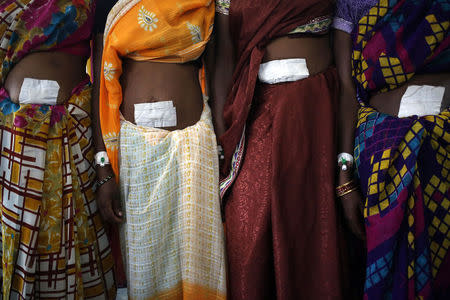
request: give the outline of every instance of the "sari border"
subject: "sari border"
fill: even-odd
[[[235,180],[239,172],[242,160],[245,147],[245,126],[239,142],[236,148],[232,157],[230,171],[228,176],[223,179],[219,181],[220,191],[220,197],[223,210],[225,203],[224,198],[226,192],[231,186]]]
[[[106,39],[106,38],[114,25],[130,10],[142,0],[119,0],[113,7],[108,15],[105,27],[104,34],[104,39],[103,44],[105,43]]]

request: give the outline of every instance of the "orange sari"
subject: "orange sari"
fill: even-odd
[[[170,172],[167,177],[173,180],[161,179],[157,171],[143,159],[154,148],[160,146],[146,143],[139,148],[133,143],[133,151],[121,151],[122,163],[131,161],[130,155],[139,153],[138,161],[146,165],[151,172],[145,176],[133,176],[137,173],[124,172],[121,177],[121,185],[138,177],[152,183],[157,180],[168,184],[146,186],[143,190],[154,192],[158,197],[136,192],[132,195],[144,209],[135,211],[129,207],[133,200],[126,199],[130,193],[122,194],[127,222],[122,226],[127,247],[126,259],[129,299],[226,299],[226,283],[224,237],[220,214],[216,141],[213,130],[208,106],[205,104],[202,120],[188,130],[175,131],[173,135],[187,137],[200,141],[201,146],[180,142],[187,149],[176,153],[195,170],[191,172]],[[121,123],[119,110],[123,96],[119,79],[122,73],[122,57],[140,61],[148,61],[172,63],[182,63],[195,60],[201,56],[212,33],[215,9],[213,0],[158,1],[154,0],[120,0],[111,10],[106,24],[99,101],[101,130],[110,161],[117,178],[119,174],[119,134],[122,129],[121,146],[125,141],[143,138],[136,132],[144,131],[155,140],[165,131],[152,128],[143,129],[128,122]],[[165,194],[157,188],[170,186],[170,182],[179,182],[177,178],[186,179],[187,184],[174,185],[173,190],[185,190],[175,197],[171,191]],[[157,252],[161,245],[168,245],[164,251]],[[170,218],[157,218],[169,212]],[[165,224],[162,231],[156,224]],[[209,164],[204,162],[206,157],[210,157]],[[199,146],[200,151],[195,151],[194,146]],[[184,153],[192,158],[186,160]],[[199,157],[194,164],[193,157]],[[171,233],[164,236],[164,230]],[[200,224],[206,219],[208,224]],[[201,178],[200,185],[195,182]]]
[[[116,175],[118,175],[118,139],[120,127],[120,115],[119,108],[122,101],[122,91],[119,79],[122,73],[122,56],[138,61],[149,61],[173,63],[182,63],[195,60],[200,57],[203,52],[212,32],[214,16],[214,0],[186,0],[178,2],[166,0],[162,1],[142,0],[122,0],[115,5],[109,14],[105,30],[104,48],[102,61],[103,71],[100,84],[100,120],[103,138],[111,164]]]

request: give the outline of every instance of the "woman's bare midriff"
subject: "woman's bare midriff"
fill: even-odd
[[[445,92],[441,107],[441,111],[449,107],[450,103],[450,73],[441,73],[439,74],[430,74],[416,75],[410,80],[405,84],[398,88],[387,92],[382,93],[378,93],[372,96],[369,101],[369,104],[380,112],[394,116],[398,115],[400,104],[402,97],[409,85],[422,85],[441,86],[445,87]]]
[[[63,103],[69,99],[74,88],[87,77],[86,70],[86,64],[87,58],[60,52],[48,51],[50,52],[38,52],[29,54],[17,63],[9,73],[6,79],[4,86],[10,96],[12,101],[18,103],[21,87],[25,78],[30,78],[42,80],[50,80],[57,81],[60,87],[57,100],[58,105]]]
[[[332,54],[330,46],[329,34],[323,35],[304,35],[286,36],[275,39],[266,46],[266,52],[262,62],[291,58],[302,58],[306,59],[306,62],[310,75],[313,75],[325,71],[332,63]]]
[[[122,114],[126,120],[134,123],[134,105],[140,103],[146,103],[164,101],[172,101],[173,105],[176,109],[177,119],[177,127],[165,127],[164,129],[169,130],[182,129],[195,124],[200,118],[203,108],[203,100],[201,88],[199,80],[199,67],[192,63],[181,64],[135,61],[128,59],[123,59],[123,72],[120,79],[123,95],[123,100],[120,109]]]

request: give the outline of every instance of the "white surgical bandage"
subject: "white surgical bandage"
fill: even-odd
[[[264,83],[272,84],[286,82],[290,82],[300,80],[309,77],[309,71],[307,67],[306,60],[302,58],[296,58],[292,59],[287,59],[275,60],[260,64],[258,75],[259,80]]]
[[[60,87],[57,81],[50,80],[42,80],[30,78],[25,78],[22,84],[19,96],[19,102],[23,104],[35,104],[56,105],[59,91]]]
[[[427,115],[436,115],[440,113],[441,106],[443,98],[445,92],[445,88],[440,86],[418,85],[412,85],[408,87],[401,100],[398,116],[399,118],[406,117],[416,115],[420,117]]]
[[[163,101],[159,102],[145,103],[134,104],[134,116],[136,125],[156,128],[169,127],[173,127],[177,125],[176,109],[173,105],[173,101]]]

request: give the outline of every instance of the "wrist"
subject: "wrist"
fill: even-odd
[[[353,179],[349,181],[336,187],[336,196],[339,198],[351,193],[357,191],[359,187],[357,181],[354,179]]]
[[[114,178],[114,174],[112,174],[100,179],[98,179],[94,184],[93,188],[94,192],[97,192],[102,186],[107,185],[109,181],[110,181]]]
[[[353,179],[354,179],[354,171],[353,169],[343,170],[339,169],[338,178],[338,182],[339,184],[343,184]]]
[[[100,180],[106,177],[114,174],[113,170],[110,164],[109,164],[102,167],[98,165],[97,165],[95,169],[96,169],[97,178],[101,179]]]

